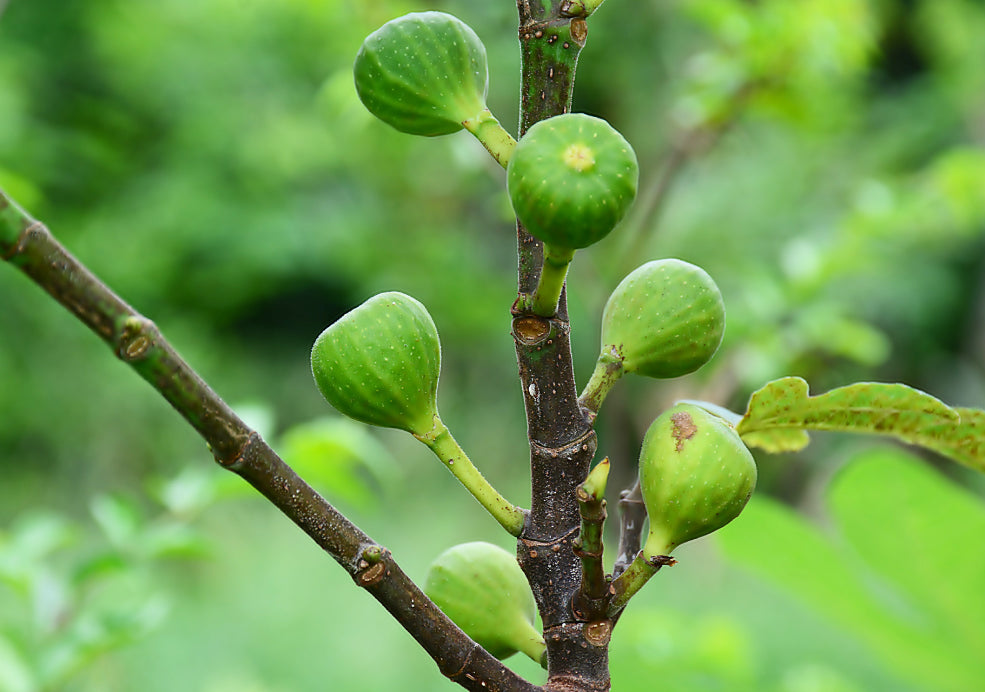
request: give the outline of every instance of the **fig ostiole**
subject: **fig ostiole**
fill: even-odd
[[[425,593],[457,626],[495,657],[503,659],[520,651],[543,666],[546,646],[543,636],[534,626],[536,607],[529,585],[514,555],[499,547],[485,542],[472,542],[455,546],[442,553],[429,567],[424,587]]]
[[[642,445],[639,468],[641,490],[649,521],[649,531],[643,550],[646,560],[669,554],[679,545],[714,532],[735,519],[746,505],[756,485],[757,469],[754,459],[734,428],[722,418],[696,405],[681,402],[659,416],[648,429]]]
[[[424,306],[412,297],[398,292],[386,292],[373,297],[346,314],[323,331],[316,340],[311,353],[311,367],[316,384],[323,397],[342,414],[368,424],[405,430],[427,445],[474,497],[513,535],[520,535],[525,517],[523,511],[511,504],[489,484],[455,440],[441,419],[437,407],[437,390],[440,371],[440,343],[434,322]]]
[[[603,312],[601,332],[601,350],[592,376],[581,396],[582,402],[590,412],[597,413],[609,389],[626,372],[657,378],[673,378],[694,372],[712,358],[722,341],[725,324],[725,310],[721,294],[716,284],[702,268],[678,259],[661,259],[644,264],[625,277],[609,297]]]
[[[485,99],[488,86],[488,68],[484,45],[472,29],[459,19],[443,12],[429,11],[408,14],[388,22],[368,36],[357,53],[354,66],[354,78],[358,95],[368,110],[381,120],[402,132],[425,136],[438,136],[460,131],[464,122],[478,117],[485,108]]]

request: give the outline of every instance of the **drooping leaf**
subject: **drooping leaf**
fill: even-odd
[[[985,411],[952,408],[928,394],[902,384],[862,382],[835,389],[821,395],[810,397],[807,381],[797,377],[786,377],[769,383],[752,395],[746,412],[737,428],[745,443],[771,452],[796,451],[809,443],[805,430],[822,430],[890,435],[905,442],[932,450],[977,470],[985,471]]]

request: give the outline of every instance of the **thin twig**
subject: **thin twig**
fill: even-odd
[[[574,610],[579,617],[591,622],[603,618],[607,607],[609,584],[605,574],[603,562],[603,529],[606,516],[606,504],[604,496],[610,465],[607,457],[592,470],[584,483],[577,488],[577,496],[581,518],[581,529],[574,545],[574,551],[581,561],[582,571],[582,579],[581,588],[573,600]]]
[[[118,356],[154,387],[208,443],[216,462],[247,480],[341,565],[359,585],[371,593],[428,652],[444,675],[469,690],[540,690],[517,676],[457,628],[419,589],[388,553],[306,484],[256,433],[248,427],[177,353],[153,323],[130,307],[61,246],[44,225],[31,218],[0,191],[0,257],[14,264],[104,340]]]

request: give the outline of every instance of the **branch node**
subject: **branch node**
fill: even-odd
[[[148,319],[141,316],[128,316],[125,321],[119,339],[119,344],[116,355],[125,362],[131,363],[143,359],[154,345],[154,333],[156,329],[154,323]]]
[[[356,583],[361,587],[366,588],[376,585],[388,575],[389,571],[386,562],[381,561],[374,564],[370,564],[366,563],[367,567],[361,569],[354,575]],[[366,561],[362,560],[357,565],[361,567]]]
[[[611,620],[604,620],[587,623],[584,628],[584,635],[586,640],[592,645],[596,647],[604,647],[608,646],[612,631],[613,624]]]

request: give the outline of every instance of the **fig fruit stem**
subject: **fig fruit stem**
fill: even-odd
[[[520,536],[525,520],[525,512],[504,498],[479,471],[439,417],[435,416],[433,429],[422,435],[414,436],[429,447],[451,472],[473,496],[513,537]]]
[[[525,639],[519,651],[541,666],[546,670],[547,666],[546,649],[546,643],[541,633],[536,630],[534,626],[529,624],[529,638]]]
[[[570,263],[575,253],[574,249],[557,247],[544,243],[544,258],[542,267],[534,293],[529,296],[528,308],[533,314],[543,317],[552,317],[557,313],[559,300],[562,292]]]
[[[517,144],[516,140],[502,126],[488,108],[484,108],[473,118],[462,122],[463,127],[472,134],[505,170]]]
[[[667,555],[658,555],[648,558],[645,551],[639,553],[626,570],[611,583],[610,588],[611,597],[608,613],[610,617],[616,617],[626,606],[631,598],[664,566],[676,564],[676,560]]]
[[[591,415],[592,421],[596,417],[608,393],[623,373],[622,357],[611,348],[607,351],[603,351],[600,355],[589,381],[586,385],[579,397],[579,402]]]

